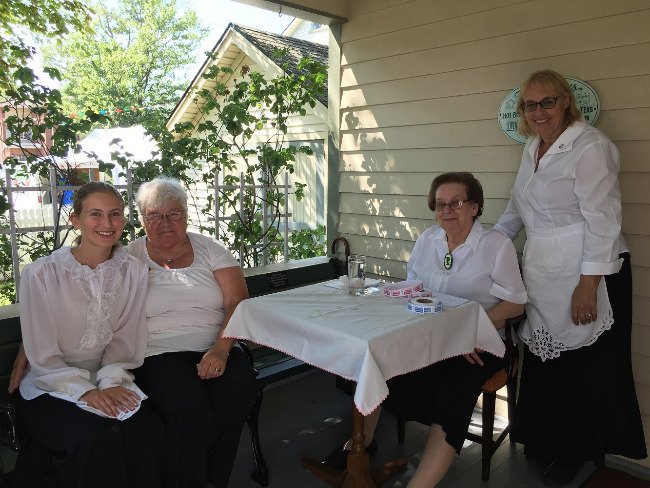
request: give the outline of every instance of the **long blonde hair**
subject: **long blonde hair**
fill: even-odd
[[[543,88],[547,88],[559,95],[564,95],[568,97],[570,102],[564,114],[564,118],[562,127],[563,131],[577,120],[584,120],[578,108],[575,97],[568,83],[564,77],[555,71],[547,69],[532,73],[521,88],[517,104],[517,112],[520,117],[518,128],[518,132],[528,137],[535,135],[534,131],[530,127],[525,117],[523,107],[524,102],[523,98],[525,90],[532,85],[536,85]]]

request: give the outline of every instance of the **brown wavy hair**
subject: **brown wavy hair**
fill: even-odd
[[[464,185],[468,199],[478,205],[478,210],[474,220],[482,215],[484,203],[484,198],[482,186],[472,173],[468,172],[447,172],[435,177],[432,182],[428,197],[428,206],[430,210],[435,211],[436,195],[436,191],[441,185],[451,183],[456,183]]]

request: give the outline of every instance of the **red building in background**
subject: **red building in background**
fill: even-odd
[[[19,118],[32,117],[36,117],[28,105],[22,105],[17,107],[5,104],[0,106],[0,164],[10,157],[15,157],[19,159],[24,159],[26,153],[32,154],[37,156],[46,157],[52,144],[52,129],[47,129],[42,140],[38,141],[34,141],[31,134],[28,133],[20,135],[20,144],[8,146],[5,142],[7,138],[11,136],[6,123],[7,118],[13,116],[18,116]]]

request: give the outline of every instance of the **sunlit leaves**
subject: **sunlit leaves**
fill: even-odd
[[[300,75],[296,76],[286,73],[269,80],[262,74],[244,66],[237,71],[215,65],[209,68],[202,77],[211,83],[191,94],[202,118],[193,125],[177,124],[169,141],[170,149],[166,151],[174,154],[176,160],[188,161],[194,159],[205,160],[208,171],[203,172],[201,181],[212,185],[213,171],[218,170],[222,175],[223,183],[216,198],[211,193],[202,212],[207,216],[214,215],[216,208],[233,218],[224,222],[226,232],[219,236],[238,251],[243,248],[244,262],[250,266],[260,264],[262,253],[266,253],[272,260],[282,253],[283,244],[282,219],[281,215],[287,202],[284,195],[284,172],[293,173],[297,154],[311,154],[311,148],[289,145],[285,139],[288,129],[289,117],[307,114],[306,107],[314,107],[317,99],[326,91],[326,67],[312,60],[306,59],[299,63]],[[325,230],[317,230],[304,229],[291,246],[292,257],[320,254]],[[304,197],[306,185],[297,181],[293,190],[297,201]],[[269,215],[267,225],[262,224],[265,206]],[[241,183],[249,186],[258,185],[240,192]],[[213,227],[202,225],[202,230],[214,232]]]
[[[60,69],[64,80],[65,107],[71,112],[92,109],[96,111],[104,110],[112,116],[113,125],[125,127],[142,123],[152,134],[159,134],[169,114],[186,86],[186,69],[194,60],[188,54],[194,50],[206,32],[200,25],[196,14],[190,10],[182,10],[175,0],[95,0],[96,14],[91,23],[92,31],[77,31],[67,36],[64,42],[50,46],[45,52],[46,62]]]

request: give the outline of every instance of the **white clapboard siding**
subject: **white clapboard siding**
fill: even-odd
[[[349,3],[348,20],[341,28],[339,232],[350,240],[352,251],[367,253],[369,272],[398,279],[405,277],[405,264],[416,236],[434,220],[425,202],[432,177],[446,171],[472,171],[483,184],[486,200],[483,221],[492,225],[506,204],[520,160],[522,146],[513,142],[500,131],[496,118],[500,101],[533,71],[547,67],[589,83],[599,94],[602,109],[596,125],[618,145],[621,155],[620,185],[623,205],[623,230],[632,253],[634,284],[634,370],[644,414],[645,433],[650,434],[650,314],[650,226],[646,225],[650,209],[650,34],[650,4],[644,0],[584,0],[496,1],[358,0]],[[522,250],[522,236],[514,244]]]
[[[650,298],[643,296],[637,295],[633,295],[633,321],[635,325],[644,326],[650,329]],[[650,353],[650,348],[645,347],[646,354]]]
[[[454,71],[436,71],[432,68],[424,75],[403,76],[397,79],[384,81],[368,80],[370,84],[345,86],[341,89],[342,107],[359,106],[371,106],[376,104],[389,102],[396,103],[404,101],[455,96],[511,89],[521,83],[529,73],[541,67],[551,67],[568,76],[578,76],[589,83],[601,79],[611,79],[614,87],[620,86],[621,79],[625,81],[626,91],[631,89],[630,85],[635,83],[634,77],[647,75],[647,67],[650,63],[650,52],[647,42],[581,52],[553,57],[552,60],[526,58],[507,64],[500,64],[492,66],[480,66]],[[362,71],[357,76],[363,81],[363,66],[354,68]],[[617,76],[612,78],[614,72]]]
[[[650,205],[644,204],[636,204],[628,203],[623,206],[623,231],[628,237],[628,241],[633,237],[643,237],[648,238],[647,234],[648,230],[648,217],[650,210]],[[647,263],[650,258],[650,254],[645,254],[645,250],[649,249],[650,242],[645,241],[645,247],[641,247],[634,252],[634,263],[637,263],[642,256]]]
[[[512,5],[503,4],[502,8],[495,2],[482,2],[484,10],[453,18],[440,17],[438,21],[428,20],[422,23],[422,18],[408,30],[408,35],[398,28],[398,23],[393,23],[388,30],[377,28],[376,24],[366,21],[367,37],[355,40],[343,37],[347,45],[345,51],[345,63],[352,64],[356,62],[436,49],[440,49],[458,44],[489,39],[502,39],[507,42],[509,37],[543,27],[547,28],[569,26],[579,29],[583,24],[597,22],[603,18],[630,13],[630,9],[640,11],[648,7],[647,2],[640,0],[625,2],[612,2],[608,0],[590,0],[590,8],[584,8],[584,2],[567,2],[563,0],[550,0],[531,4],[522,1]],[[549,11],[561,11],[562,15],[547,17]],[[441,2],[434,3],[429,2],[431,10],[436,9]],[[466,8],[473,2],[457,2]],[[376,42],[378,35],[384,42]],[[474,28],[478,22],[481,29]],[[546,42],[545,47],[552,43]],[[478,6],[479,2],[474,2]]]
[[[362,84],[367,81],[382,81],[403,78],[405,73],[415,76],[422,76],[431,72],[433,66],[437,72],[453,71],[516,62],[522,59],[539,59],[549,56],[560,56],[620,46],[650,42],[650,31],[646,28],[650,20],[650,9],[609,17],[596,18],[592,20],[545,27],[541,25],[532,30],[515,34],[461,42],[420,51],[412,51],[403,54],[358,61],[353,64],[342,66],[342,86]],[[483,25],[480,18],[466,24],[465,34]],[[546,22],[547,16],[537,19],[540,24]],[[381,44],[378,37],[374,39],[377,44]],[[413,34],[407,31],[403,35]]]
[[[512,172],[518,167],[521,154],[521,146],[513,142],[506,146],[462,147],[443,147],[417,148],[364,150],[346,152],[342,154],[340,166],[341,171],[359,172],[364,171],[376,171],[401,173],[406,167],[411,172],[423,172],[427,173],[453,171],[459,168],[476,173],[495,172]]]

